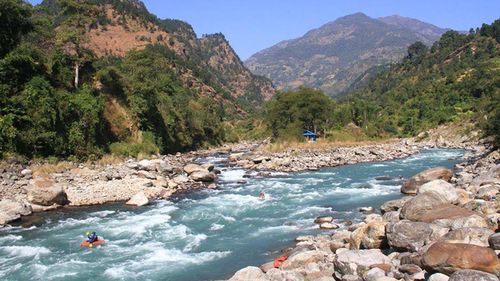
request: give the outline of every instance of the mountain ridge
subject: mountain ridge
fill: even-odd
[[[253,55],[245,61],[245,65],[253,72],[271,79],[277,88],[286,90],[296,88],[300,86],[308,86],[320,89],[332,96],[337,96],[349,87],[354,80],[370,68],[399,61],[406,53],[406,48],[416,41],[421,41],[429,46],[440,37],[436,34],[446,31],[430,24],[426,27],[430,30],[423,33],[416,32],[404,26],[409,20],[420,21],[408,18],[398,17],[401,22],[395,21],[394,15],[383,20],[372,18],[362,13],[356,13],[336,19],[307,32],[301,37],[282,41]]]

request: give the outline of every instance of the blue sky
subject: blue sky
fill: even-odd
[[[145,0],[144,2],[151,12],[161,18],[172,18],[184,20],[191,24],[199,36],[208,33],[222,32],[242,59],[246,59],[254,53],[284,40],[299,37],[309,30],[320,26],[339,17],[357,12],[362,12],[372,17],[386,16],[396,14],[414,18],[440,26],[461,30],[467,30],[471,27],[476,27],[485,22],[490,23],[500,17],[500,0],[476,0],[472,1],[460,0],[336,0],[167,0]],[[30,0],[31,3],[39,4],[40,0]]]

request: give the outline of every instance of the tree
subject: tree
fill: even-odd
[[[414,61],[426,54],[428,50],[428,47],[423,43],[419,41],[417,41],[408,47],[408,53],[407,58],[413,61]]]
[[[85,48],[85,47],[88,42],[88,33],[92,24],[98,13],[98,9],[94,5],[86,3],[84,0],[58,0],[61,10],[60,16],[64,19],[60,26],[60,30],[58,31],[57,40],[62,49],[66,51],[74,60],[74,87],[78,90],[79,82],[79,74],[81,66],[91,57],[91,51]]]
[[[0,0],[0,58],[4,57],[9,52],[20,42],[22,35],[23,35],[29,32],[33,29],[33,25],[30,19],[32,12],[31,6],[23,1],[21,0]]]

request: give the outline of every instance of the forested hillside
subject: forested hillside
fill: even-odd
[[[16,153],[32,157],[70,157],[78,159],[93,158],[108,152],[134,156],[140,153],[175,152],[223,142],[227,139],[226,128],[232,120],[244,118],[275,94],[270,80],[250,74],[222,34],[210,35],[198,38],[189,24],[176,20],[161,20],[148,12],[142,2],[135,0],[46,0],[35,8],[21,0],[0,0],[0,150],[3,154]]]
[[[367,84],[345,100],[338,103],[334,101],[326,102],[322,97],[320,92],[306,89],[299,90],[299,95],[292,93],[280,93],[268,107],[268,123],[275,137],[287,137],[300,135],[301,128],[316,129],[328,137],[335,128],[339,129],[349,124],[351,128],[359,128],[367,137],[394,136],[410,136],[424,130],[449,122],[474,121],[490,135],[500,136],[500,19],[490,25],[484,24],[481,28],[473,29],[466,35],[453,31],[448,31],[430,48],[418,41],[408,48],[408,53],[402,62],[394,65],[379,74]],[[311,105],[312,96],[316,100],[315,105],[308,108],[304,104]],[[283,118],[290,115],[294,118]]]

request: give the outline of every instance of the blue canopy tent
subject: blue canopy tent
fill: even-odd
[[[311,131],[307,130],[303,135],[304,137],[308,139],[308,141],[313,142],[315,142],[318,136],[319,135]]]

